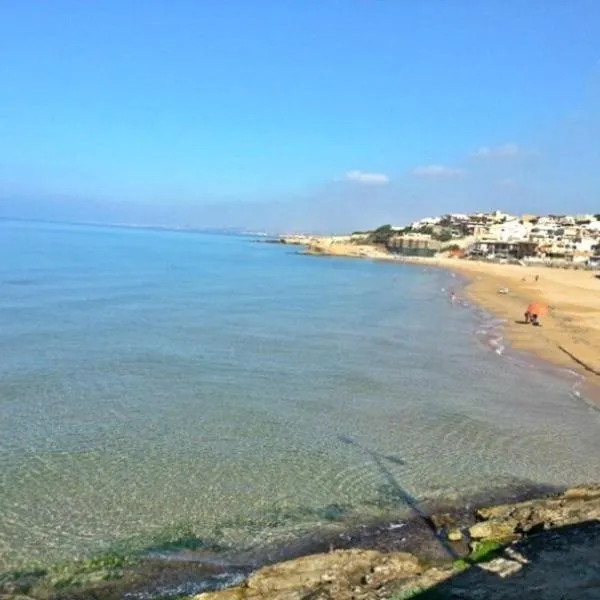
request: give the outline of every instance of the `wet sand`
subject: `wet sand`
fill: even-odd
[[[543,359],[572,370],[585,376],[588,382],[600,386],[600,279],[591,271],[528,267],[514,265],[494,264],[445,258],[411,260],[412,263],[444,267],[465,276],[470,280],[465,290],[468,297],[486,309],[506,321],[504,331],[513,348],[531,352]],[[551,312],[541,319],[542,327],[535,327],[524,323],[524,313],[529,303],[535,301],[547,304]],[[508,294],[498,293],[501,288],[508,288]]]

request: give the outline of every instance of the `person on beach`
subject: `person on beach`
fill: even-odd
[[[539,318],[537,314],[533,314],[532,316],[531,314],[531,323],[535,326],[540,326]]]
[[[531,320],[531,314],[528,309],[524,314],[525,324],[529,324]]]

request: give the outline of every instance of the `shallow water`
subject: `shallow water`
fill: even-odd
[[[574,380],[549,374],[498,350],[497,324],[478,310],[449,302],[446,290],[458,284],[447,272],[408,266],[298,256],[287,247],[258,244],[241,237],[123,229],[6,222],[0,223],[2,254],[0,268],[0,569],[38,560],[53,561],[107,548],[124,540],[139,547],[183,536],[235,547],[269,543],[336,519],[359,519],[399,511],[407,495],[416,498],[470,494],[492,486],[519,483],[566,485],[600,478],[600,414],[571,393]]]

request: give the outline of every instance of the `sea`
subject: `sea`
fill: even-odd
[[[466,301],[459,279],[450,272],[417,266],[304,256],[291,246],[258,243],[252,237],[161,230],[1,221],[0,232],[0,570],[73,559],[115,549],[143,550],[256,548],[293,539],[320,528],[385,519],[402,519],[411,504],[438,498],[463,498],[500,487],[561,486],[600,480],[600,413],[581,395],[578,378],[563,370],[542,369],[504,346],[501,322]]]

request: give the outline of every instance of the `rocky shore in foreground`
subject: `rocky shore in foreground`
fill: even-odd
[[[475,600],[510,598],[533,598],[544,600],[600,598],[600,486],[572,488],[556,497],[478,509],[469,515],[438,514],[428,519],[433,537],[449,558],[433,564],[417,553],[397,552],[387,553],[362,549],[341,550],[305,557],[266,567],[253,574],[241,585],[226,590],[195,596],[196,600],[381,600],[462,598]]]
[[[0,575],[0,600],[52,599],[57,600],[192,598],[199,600],[384,600],[463,598],[469,600],[532,598],[542,600],[589,599],[600,598],[600,484],[573,488],[559,494],[525,501],[477,508],[457,508],[447,512],[419,513],[412,522],[401,523],[362,535],[339,536],[328,541],[329,547],[308,555],[297,548],[297,558],[273,557],[262,567],[222,565],[208,561],[150,559],[130,562],[116,557],[109,561],[80,565],[79,575],[38,571]]]

